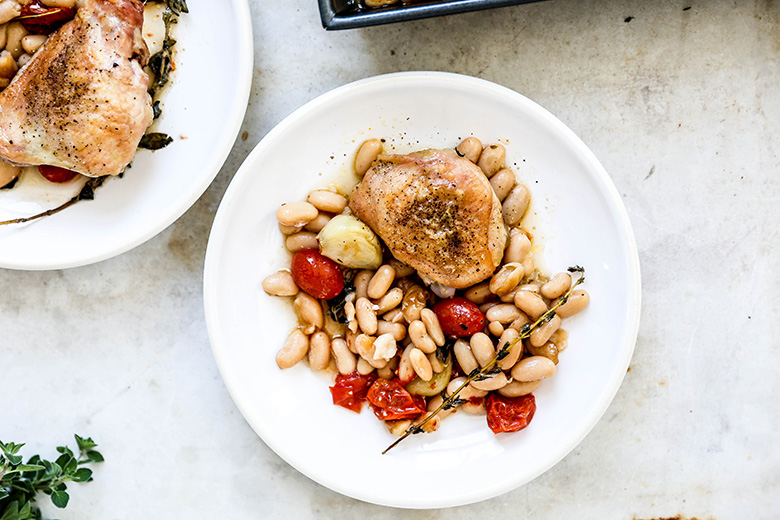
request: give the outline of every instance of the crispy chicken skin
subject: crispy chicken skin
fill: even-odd
[[[85,0],[72,20],[50,36],[45,44],[0,95],[0,158],[21,165],[49,165],[61,167],[94,177],[120,174],[133,158],[140,140],[153,118],[150,97],[147,92],[148,78],[143,69],[148,59],[148,50],[142,37],[143,3],[139,0]]]
[[[464,288],[490,277],[501,261],[508,236],[501,216],[501,205],[484,173],[469,160],[459,157],[454,150],[425,150],[407,155],[380,155],[352,192],[350,206],[351,210],[381,237],[394,256],[442,285],[455,288]]]

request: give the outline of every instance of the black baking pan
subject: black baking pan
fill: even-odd
[[[366,8],[361,6],[358,0],[318,0],[322,24],[326,30],[337,30],[378,25],[480,10],[536,2],[542,0],[452,0],[429,2],[418,2],[411,4],[400,3],[379,8]]]

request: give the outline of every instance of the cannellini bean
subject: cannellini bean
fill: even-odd
[[[8,79],[12,78],[18,70],[18,66],[15,59],[9,51],[3,50],[0,54],[0,77]]]
[[[432,369],[435,374],[441,373],[445,369],[445,365],[440,362],[435,352],[427,355],[427,357],[431,365]]]
[[[7,39],[7,29],[8,23],[3,23],[5,24],[0,24],[0,49],[4,49],[6,45]]]
[[[307,197],[307,201],[319,210],[332,213],[340,213],[347,207],[347,201],[346,197],[334,192],[323,189],[319,189],[311,191]]]
[[[394,378],[395,375],[393,369],[388,365],[380,369],[377,369],[377,376],[380,378],[389,380]]]
[[[516,288],[510,292],[504,295],[499,298],[501,302],[506,303],[512,303],[514,300],[515,293],[516,293],[518,289]]]
[[[528,283],[530,284],[525,284],[518,287],[518,290],[523,290],[532,292],[536,294],[540,294],[540,286],[532,283]]]
[[[498,372],[500,373],[490,375],[486,379],[478,381],[473,381],[469,384],[475,388],[482,390],[491,391],[497,390],[505,386],[508,382],[505,372]]]
[[[490,183],[498,199],[502,201],[505,199],[515,185],[516,179],[514,172],[507,168],[503,168],[490,178]]]
[[[589,304],[589,295],[586,290],[576,289],[569,295],[567,302],[556,309],[556,314],[562,318],[567,318],[583,310]]]
[[[550,359],[553,363],[557,365],[559,360],[558,359],[559,350],[556,344],[549,341],[543,345],[539,347],[533,346],[529,341],[525,346],[526,350],[533,356],[542,356]]]
[[[356,369],[360,375],[366,375],[374,371],[375,367],[372,364],[362,357],[360,357],[357,361]]]
[[[359,334],[354,341],[359,355],[374,367],[377,368],[381,368],[387,365],[387,360],[382,358],[375,357],[376,351],[374,343],[376,339],[372,336],[369,336],[365,334]]]
[[[472,352],[469,344],[463,340],[459,339],[455,343],[453,347],[453,351],[460,366],[466,374],[470,374],[474,370],[479,368],[477,360]]]
[[[534,330],[529,337],[530,344],[536,347],[540,347],[546,343],[554,332],[561,326],[561,318],[556,314],[551,319]]]
[[[369,270],[360,270],[355,276],[353,280],[353,284],[355,288],[356,298],[360,298],[363,297],[368,298],[368,292],[367,290],[369,282],[374,275],[373,271]]]
[[[476,164],[477,163],[482,152],[482,144],[479,139],[473,137],[469,137],[465,139],[456,147],[456,151],[460,156],[465,158]]]
[[[489,287],[490,291],[500,297],[512,292],[519,284],[525,273],[522,263],[505,263],[497,273],[493,275],[489,283]]]
[[[7,40],[5,49],[10,52],[14,59],[18,59],[23,54],[24,50],[22,46],[22,40],[28,33],[25,27],[19,22],[10,22],[7,27]]]
[[[357,337],[358,333],[349,329],[345,332],[345,338],[346,344],[350,352],[355,354],[359,354],[358,353],[356,342]]]
[[[467,299],[478,305],[482,304],[493,298],[494,294],[490,291],[490,281],[485,281],[471,287],[472,288],[467,289],[464,295]]]
[[[500,322],[494,321],[493,322],[489,322],[488,327],[489,332],[493,335],[498,337],[499,336],[504,332],[504,327]]]
[[[265,292],[274,296],[293,296],[297,294],[299,290],[290,272],[285,270],[280,270],[265,278],[262,283],[262,286]]]
[[[402,323],[405,321],[401,308],[397,307],[386,313],[382,316],[383,320],[393,323]]]
[[[541,356],[532,356],[521,360],[511,369],[511,374],[514,380],[521,381],[533,381],[546,378],[553,376],[556,370],[556,365],[548,358]]]
[[[294,308],[300,325],[303,332],[307,334],[311,334],[316,330],[322,328],[324,319],[321,306],[319,301],[306,293],[301,291],[296,296],[294,302]]]
[[[409,336],[416,347],[426,354],[435,352],[437,347],[433,340],[427,332],[425,325],[422,321],[418,320],[410,322],[408,329]]]
[[[317,235],[314,233],[306,231],[302,231],[290,235],[286,238],[285,245],[288,250],[294,253],[306,249],[318,249],[318,242]]]
[[[493,301],[491,302],[487,302],[481,305],[479,305],[479,309],[484,313],[485,313],[491,308],[499,304],[498,303],[498,302]]]
[[[24,54],[23,54],[17,59],[17,63],[20,68],[24,67],[32,58],[32,56],[26,53]]]
[[[408,382],[413,380],[415,376],[415,372],[413,368],[409,357],[412,350],[416,348],[411,343],[405,347],[400,358],[398,368],[398,377],[403,382]]]
[[[317,208],[307,202],[298,201],[285,204],[278,208],[276,215],[277,220],[283,225],[288,226],[302,227],[317,217],[318,213]]]
[[[433,376],[433,371],[430,362],[424,353],[418,348],[413,348],[410,352],[409,357],[412,367],[419,378],[425,381],[430,381]]]
[[[377,320],[377,334],[381,335],[384,334],[391,334],[393,338],[397,341],[401,341],[406,338],[407,334],[406,328],[403,324],[390,322],[383,320]]]
[[[477,163],[477,164],[483,171],[488,178],[492,177],[496,173],[504,166],[506,151],[503,145],[499,144],[493,144],[484,148]]]
[[[445,337],[438,318],[433,310],[428,308],[421,309],[421,319],[424,324],[428,334],[437,346],[443,346],[445,343]]]
[[[25,52],[30,55],[34,54],[47,40],[47,35],[25,35],[21,40],[21,45]]]
[[[474,388],[469,385],[467,385],[459,392],[458,397],[467,401],[472,398],[479,398],[487,396],[487,391]],[[452,379],[448,384],[446,391],[446,395],[451,395],[455,392],[466,382],[467,378],[463,376]]]
[[[410,323],[421,318],[421,312],[426,306],[428,295],[427,291],[418,285],[412,285],[405,293],[402,303],[402,309],[403,315],[407,322]]]
[[[534,271],[535,266],[535,262],[533,253],[529,253],[522,262],[524,270],[527,276],[531,276]]]
[[[518,184],[512,189],[503,202],[502,207],[502,214],[505,223],[510,226],[515,226],[521,221],[527,209],[530,202],[530,192],[526,186],[522,184]]]
[[[538,295],[529,291],[518,291],[515,295],[515,306],[518,308],[534,320],[538,319],[542,314],[548,310],[544,300]]]
[[[541,384],[541,380],[527,382],[515,381],[510,382],[505,386],[499,389],[498,393],[506,397],[518,397],[529,394],[536,390]]]
[[[410,276],[416,272],[415,269],[402,262],[401,262],[394,258],[393,258],[388,261],[388,264],[394,269],[396,278],[401,278],[405,277]]]
[[[278,227],[281,232],[286,235],[290,235],[298,232],[301,231],[302,227],[300,226],[289,226],[279,223],[278,222]]]
[[[356,319],[361,330],[368,335],[374,335],[377,331],[377,317],[372,304],[371,301],[362,297],[357,300],[355,305]]]
[[[519,332],[527,324],[531,323],[531,320],[524,312],[521,316],[511,323],[508,328],[510,328]]]
[[[382,153],[383,146],[381,141],[378,139],[369,139],[361,145],[356,155],[355,164],[355,171],[359,176],[363,176],[368,170],[376,159],[378,155]]]
[[[436,395],[428,399],[427,404],[427,411],[432,412],[438,409],[443,403],[444,398],[440,395]],[[436,415],[442,420],[449,415],[457,410],[457,408],[450,408],[448,409],[443,409]]]
[[[397,344],[392,334],[387,333],[378,336],[374,341],[373,345],[374,353],[373,358],[376,360],[381,359],[388,360],[388,365],[397,353]]]
[[[477,361],[481,367],[486,366],[495,356],[495,351],[493,343],[489,336],[481,332],[479,332],[471,336],[469,344],[471,348],[471,351]]]
[[[565,329],[559,328],[551,337],[549,341],[556,346],[558,352],[564,351],[568,346],[568,341],[569,333]]]
[[[509,324],[521,316],[521,312],[513,303],[502,303],[494,306],[487,310],[486,317],[490,322],[495,321],[504,324]]]
[[[309,347],[309,338],[299,329],[295,329],[288,337],[282,348],[278,352],[276,358],[277,365],[283,369],[292,367],[303,359],[307,354]]]
[[[408,419],[402,419],[400,420],[393,420],[383,421],[391,434],[399,437],[403,435],[413,424],[412,420]],[[385,2],[389,1],[391,3],[398,1],[396,0],[381,0],[377,7],[383,5],[383,1]],[[366,5],[370,5],[368,0],[366,0]]]
[[[521,230],[517,228],[511,228],[509,235],[509,241],[505,252],[503,261],[506,263],[522,263],[525,258],[530,254],[532,245],[527,235]],[[527,275],[531,273],[526,273]]]
[[[552,300],[561,296],[571,287],[572,279],[571,275],[565,271],[557,274],[541,287],[540,292],[544,297]]]
[[[390,290],[383,296],[379,300],[376,304],[378,308],[376,310],[377,314],[383,314],[397,307],[403,301],[403,291],[397,287]]]
[[[395,278],[395,271],[390,265],[386,264],[379,267],[368,283],[367,292],[369,298],[376,299],[382,298],[390,288]]]
[[[518,339],[519,337],[519,332],[512,328],[506,329],[497,342],[496,353],[500,352],[504,348],[509,344],[509,353],[502,359],[498,361],[498,367],[505,371],[509,371],[516,363],[522,355],[524,346],[522,341]]]
[[[315,370],[323,370],[328,367],[330,362],[331,344],[330,339],[326,333],[319,330],[310,337],[309,352],[309,363],[311,368]]]
[[[319,233],[331,219],[333,216],[326,213],[319,213],[314,219],[307,223],[304,227],[305,230],[315,233]]]

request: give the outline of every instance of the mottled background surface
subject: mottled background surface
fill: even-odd
[[[780,385],[776,376],[780,370],[780,288],[775,268],[780,261],[780,63],[780,5],[772,1],[655,1],[549,2],[339,33],[327,33],[321,29],[315,0],[251,1],[256,51],[253,89],[242,135],[212,186],[182,218],[156,237],[127,254],[88,267],[52,272],[0,271],[0,439],[28,443],[28,451],[54,457],[53,446],[71,441],[74,432],[95,437],[107,459],[91,484],[74,489],[71,505],[58,518],[88,520],[160,518],[426,518],[643,519],[677,516],[717,519],[775,519],[780,509]],[[550,110],[582,137],[604,164],[622,195],[635,230],[643,272],[642,322],[631,368],[611,407],[587,438],[560,463],[537,479],[492,501],[446,510],[410,512],[370,505],[335,494],[298,473],[269,450],[244,421],[224,387],[211,354],[202,309],[202,266],[211,221],[230,179],[253,146],[286,115],[314,97],[344,83],[385,72],[425,69],[467,73],[513,88]]]

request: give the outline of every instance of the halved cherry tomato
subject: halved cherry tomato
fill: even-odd
[[[21,15],[17,18],[28,31],[35,34],[47,34],[57,29],[66,22],[72,19],[75,15],[76,9],[68,7],[47,7],[38,0],[32,0],[23,7],[21,11]]]
[[[524,429],[531,421],[534,415],[536,408],[534,395],[530,394],[518,397],[505,397],[495,393],[491,393],[488,397],[486,402],[487,420],[488,427],[495,433],[508,432],[515,432]]]
[[[413,419],[426,412],[426,406],[424,398],[420,396],[412,396],[401,384],[397,379],[389,380],[380,378],[375,381],[368,390],[367,398],[373,409],[376,416],[381,420]]]
[[[79,174],[73,171],[58,167],[45,165],[37,166],[42,176],[51,182],[58,183],[67,182]]]
[[[362,375],[355,371],[347,375],[337,374],[335,385],[329,387],[331,392],[334,405],[338,405],[358,413],[360,413],[362,408],[362,403],[366,400],[366,396],[368,389],[376,378],[376,374],[372,372],[366,375]]]
[[[343,273],[337,263],[321,254],[315,249],[305,249],[295,253],[291,263],[291,273],[295,282],[299,288],[315,298],[330,299],[340,294],[344,285]]]
[[[462,297],[455,297],[450,299],[442,300],[434,305],[433,309],[441,325],[443,331],[447,336],[456,337],[467,337],[483,330],[486,324],[486,320],[485,316],[476,304]]]

